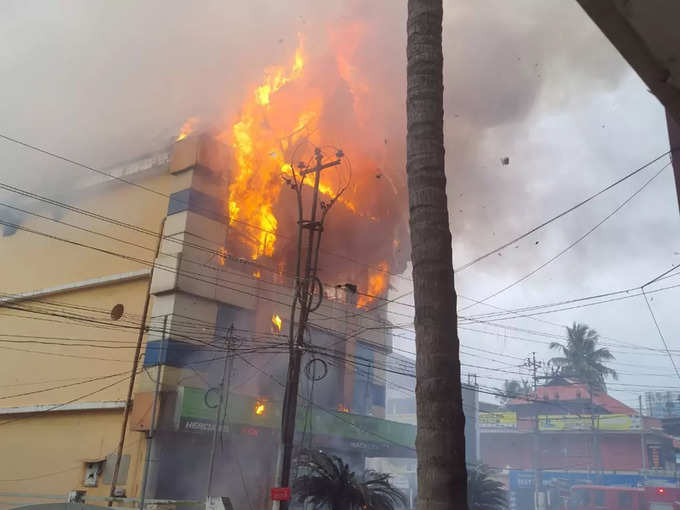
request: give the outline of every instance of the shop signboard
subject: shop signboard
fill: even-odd
[[[480,412],[479,419],[480,428],[485,430],[490,429],[517,429],[517,416],[515,412],[507,411],[493,411],[489,412]]]
[[[317,406],[310,406],[303,402],[299,406],[296,418],[296,431],[312,430],[318,444],[332,443],[334,439],[341,438],[345,447],[374,453],[375,456],[388,450],[401,450],[406,456],[415,455],[415,444],[416,426],[377,418],[324,409]],[[223,431],[253,436],[264,434],[274,435],[279,433],[281,421],[281,403],[230,392],[227,407],[228,422],[223,427]],[[203,388],[179,387],[175,421],[176,428],[180,431],[202,433],[212,432],[215,427],[216,404],[218,396]]]
[[[564,415],[538,415],[538,425],[539,431],[584,431],[589,430],[612,431],[639,431],[641,427],[640,417],[635,415],[614,414],[602,415],[575,415],[568,414]]]

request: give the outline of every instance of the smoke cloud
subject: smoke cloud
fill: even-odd
[[[329,119],[343,118],[350,106],[360,105],[366,129],[328,129],[352,160],[363,160],[364,150],[376,165],[355,171],[357,183],[374,195],[378,213],[396,215],[395,225],[406,225],[407,202],[404,188],[405,88],[405,1],[254,1],[231,3],[207,0],[202,3],[173,1],[73,2],[68,6],[7,0],[0,5],[1,131],[101,169],[166,147],[189,117],[199,117],[199,129],[232,124],[247,96],[269,66],[288,62],[296,47],[298,32],[304,33],[310,57],[318,63],[317,83],[327,84],[340,47],[355,69],[347,88],[337,87],[326,111]],[[475,2],[445,2],[444,44],[445,66],[445,120],[449,206],[453,226],[455,264],[459,265],[523,232],[668,149],[662,108],[576,3],[559,0],[484,0]],[[594,234],[547,269],[492,303],[500,305],[540,302],[637,284],[668,268],[676,260],[678,217],[671,176],[668,172]],[[558,252],[606,215],[647,178],[647,174],[548,229],[461,274],[456,282],[462,294],[481,298],[519,277]],[[44,193],[76,188],[85,171],[0,140],[0,180]],[[601,332],[631,340],[648,337],[647,318],[636,322],[634,330],[621,324],[616,313],[582,313],[556,318],[559,322],[588,321]],[[376,249],[346,227],[347,248],[359,258]],[[402,245],[402,259],[395,267],[402,270],[409,249]],[[339,213],[332,227],[341,232],[343,216]],[[406,231],[395,229],[388,237],[404,237]],[[524,355],[529,346],[522,344],[513,352]],[[357,131],[359,139],[346,139],[342,135]],[[670,307],[661,319],[672,321]],[[385,237],[376,237],[376,243],[384,247]]]

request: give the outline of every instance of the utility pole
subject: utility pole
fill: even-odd
[[[162,368],[166,346],[166,333],[168,314],[163,317],[163,329],[160,349],[159,352],[157,375],[151,413],[151,418],[147,438],[146,453],[139,504],[139,510],[144,510],[150,463],[150,458],[152,451],[152,443],[155,432],[155,426],[158,400],[161,386]]]
[[[528,367],[532,369],[533,389],[536,393],[539,378],[537,374],[539,368],[543,366],[543,361],[536,361],[536,353],[532,352],[530,357],[527,358],[524,363],[524,366]]]
[[[543,501],[541,497],[542,492],[542,471],[540,466],[541,462],[541,448],[539,431],[540,427],[538,416],[538,408],[536,408],[534,439],[534,508],[537,510],[543,510]],[[535,402],[534,405],[537,406],[539,402]]]
[[[538,410],[538,398],[533,404],[536,410],[535,415],[534,446],[534,504],[536,509],[542,510],[543,500],[541,499],[542,489],[542,472],[540,466],[541,449],[539,432],[540,428]],[[533,389],[535,394],[537,390],[538,382],[538,369],[543,366],[543,361],[536,361],[536,353],[532,352],[530,356],[525,361],[524,365],[532,370]]]
[[[110,490],[110,498],[114,498],[117,484],[129,417],[133,401],[133,393],[144,334],[146,331],[146,323],[149,307],[151,286],[154,274],[155,262],[158,257],[162,240],[166,218],[161,221],[159,233],[146,291],[145,299],[137,341],[135,349],[129,384],[127,394],[121,429],[120,438],[117,448],[115,461]],[[110,499],[108,503],[109,508],[113,505],[113,500]]]
[[[327,213],[344,189],[339,192],[330,202],[320,204],[322,211],[320,219],[317,219],[317,207],[319,196],[320,175],[323,170],[339,165],[343,156],[342,150],[336,152],[337,159],[323,164],[323,154],[317,147],[314,152],[315,166],[307,167],[303,164],[298,164],[299,176],[292,167],[292,177],[287,183],[297,192],[299,218],[295,296],[292,303],[289,330],[289,361],[282,413],[281,437],[282,451],[277,464],[276,486],[289,489],[291,470],[301,363],[304,346],[304,335],[307,325],[309,314],[320,306],[323,295],[323,290],[317,274],[319,251],[323,222]],[[302,191],[305,177],[314,174],[314,181],[310,220],[303,219],[303,208]],[[301,275],[302,248],[304,231],[307,231],[307,247],[305,257],[304,275]],[[286,500],[273,503],[273,508],[287,510],[290,502]],[[317,304],[313,302],[317,286],[319,295]],[[299,302],[300,310],[296,320],[296,309]]]
[[[223,371],[219,389],[219,402],[217,406],[215,422],[215,428],[213,432],[212,443],[210,454],[208,480],[207,492],[206,497],[211,498],[211,496],[216,452],[217,440],[225,421],[222,416],[222,411],[224,407],[224,418],[226,418],[228,407],[229,390],[233,365],[233,356],[231,356],[233,324],[231,324],[225,336],[224,345],[225,343],[225,355]],[[225,379],[226,381],[226,392],[225,389]]]
[[[601,451],[599,441],[599,432],[600,424],[599,415],[595,416],[595,408],[593,398],[593,394],[595,390],[592,383],[587,384],[589,395],[589,399],[591,423],[592,443],[592,460],[593,468],[596,473],[597,484],[601,481],[602,469],[602,464]]]
[[[640,434],[641,448],[642,474],[643,486],[647,486],[647,455],[645,435],[645,428],[642,405],[642,397],[643,396],[639,395],[639,406],[640,424],[641,430]]]

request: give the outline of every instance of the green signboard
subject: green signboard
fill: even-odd
[[[411,453],[403,456],[414,456],[416,427],[410,425],[372,417],[327,410],[316,406],[309,406],[306,401],[299,404],[296,420],[296,429],[299,433],[304,430],[312,432],[317,444],[332,443],[341,438],[344,447],[366,450],[400,450]],[[254,435],[263,430],[278,434],[281,422],[281,407],[280,403],[238,394],[230,393],[227,407],[225,431]],[[209,432],[214,430],[218,395],[213,391],[201,388],[179,387],[176,421],[178,430],[190,432]]]

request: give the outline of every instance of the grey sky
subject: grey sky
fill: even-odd
[[[0,131],[101,168],[158,149],[171,139],[188,116],[197,115],[205,122],[219,122],[234,114],[245,94],[267,66],[284,60],[295,47],[297,31],[303,31],[319,52],[328,28],[360,19],[366,20],[376,33],[356,64],[372,77],[383,76],[382,122],[403,127],[405,64],[405,2],[311,1],[190,2],[170,1],[127,2],[83,1],[42,2],[26,0],[0,3]],[[445,97],[448,187],[454,230],[454,257],[457,265],[499,245],[669,149],[662,107],[573,0],[481,0],[473,2],[445,2]],[[667,169],[648,188],[583,242],[528,280],[489,302],[510,309],[640,285],[680,261],[679,220],[671,170]],[[457,277],[460,294],[480,299],[514,281],[560,251],[602,219],[658,169],[659,164],[514,247],[477,264]],[[584,321],[608,338],[656,349],[663,347],[643,301],[634,299],[538,317],[557,324]],[[82,171],[0,141],[1,179],[39,191],[69,187]],[[475,327],[495,334],[460,331],[463,342],[498,354],[464,354],[464,363],[502,368],[497,359],[513,362],[535,349],[541,359],[549,356],[546,345],[508,338],[516,336],[547,343],[550,338],[487,326]],[[618,348],[608,339],[617,358],[621,384],[680,387],[667,357],[658,351]],[[677,290],[655,294],[652,303],[671,348],[679,348],[680,320],[674,306]],[[510,326],[562,335],[559,325],[523,319],[502,322]],[[499,386],[508,373],[477,369],[463,370],[478,372],[484,385]],[[612,385],[615,394],[631,404],[643,387]],[[393,295],[408,291],[409,281],[395,278]],[[482,304],[463,312],[468,315],[493,311]],[[409,306],[393,306],[393,312],[412,313]],[[398,347],[413,350],[413,346],[398,340]],[[664,373],[658,378],[634,373]],[[502,157],[511,158],[508,166],[499,163]],[[394,142],[397,153],[404,143]]]

